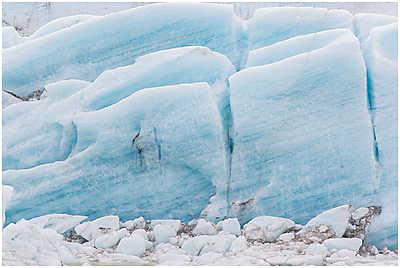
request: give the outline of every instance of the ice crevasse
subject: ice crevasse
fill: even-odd
[[[3,55],[3,88],[18,96],[27,96],[35,89],[44,86],[47,94],[37,101],[8,101],[3,109],[3,184],[13,186],[13,194],[6,211],[7,223],[51,213],[85,214],[90,219],[117,213],[122,219],[140,216],[147,218],[178,218],[185,221],[201,215],[210,219],[238,217],[242,224],[257,215],[285,216],[303,224],[317,213],[342,204],[382,206],[382,214],[372,223],[370,240],[381,246],[397,247],[397,79],[397,18],[370,14],[352,15],[346,11],[315,8],[267,8],[257,10],[251,19],[244,21],[236,17],[230,4],[155,4],[97,17],[84,18],[73,24],[69,18],[43,28],[44,34],[5,49]]]

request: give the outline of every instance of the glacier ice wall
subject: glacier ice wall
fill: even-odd
[[[378,193],[380,202],[384,204],[382,215],[376,221],[375,234],[371,235],[376,244],[383,232],[386,237],[386,241],[381,241],[380,245],[389,244],[397,244],[397,238],[396,232],[397,228],[397,199],[398,175],[397,170],[398,160],[397,155],[398,145],[397,141],[398,137],[397,129],[398,119],[397,103],[398,93],[397,76],[398,70],[397,66],[398,62],[397,55],[397,23],[384,26],[376,27],[371,30],[365,46],[365,57],[367,65],[368,75],[368,89],[372,120],[374,127],[375,154],[379,165],[381,181]]]
[[[71,78],[89,80],[93,80],[102,72],[109,69],[133,63],[136,57],[163,49],[192,45],[205,46],[227,55],[235,65],[240,64],[243,29],[242,22],[234,15],[232,6],[213,4],[190,3],[182,4],[157,4],[140,7],[88,20],[84,23],[78,23],[66,29],[24,43],[19,46],[4,50],[3,57],[3,88],[20,95],[27,95],[34,89],[50,82]]]
[[[45,86],[46,92],[40,101],[10,101],[3,111],[3,181],[16,190],[7,212],[8,222],[50,213],[84,214],[92,218],[117,213],[122,219],[143,216],[147,218],[178,218],[185,220],[202,215],[211,219],[238,216],[242,223],[257,215],[287,216],[302,223],[321,211],[347,202],[355,206],[380,205],[384,212],[373,222],[370,240],[381,246],[397,247],[397,154],[397,80],[397,27],[393,24],[398,18],[368,14],[351,15],[348,11],[316,8],[269,8],[257,10],[252,18],[246,21],[237,18],[229,5],[207,4],[155,4],[76,22],[71,18],[50,23],[44,27],[44,34],[4,50],[3,67],[3,88],[21,96],[30,95],[37,87]]]
[[[372,193],[377,186],[371,165],[372,159],[371,128],[368,110],[366,88],[366,72],[357,39],[350,35],[318,49],[293,56],[271,64],[245,69],[230,77],[234,148],[232,158],[230,202],[252,200],[252,205],[243,210],[231,211],[242,217],[251,218],[258,214],[282,215],[300,222],[305,222],[309,218],[308,211],[320,211],[344,202],[354,204],[362,201],[363,196]],[[313,202],[305,201],[311,199],[319,201]],[[294,41],[291,46],[297,46]]]
[[[66,161],[60,161],[27,169],[5,171],[3,183],[13,185],[16,192],[14,198],[18,201],[18,205],[10,206],[10,220],[14,221],[22,216],[27,217],[58,211],[74,214],[83,214],[97,217],[111,212],[122,216],[175,217],[186,219],[197,216],[217,189],[226,184],[224,180],[226,176],[226,164],[221,122],[218,110],[209,87],[205,82],[195,84],[183,84],[143,90],[136,93],[116,104],[103,110],[82,114],[74,118],[77,136],[77,146],[86,148],[82,152],[71,157]]]

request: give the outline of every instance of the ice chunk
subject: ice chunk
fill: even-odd
[[[144,229],[146,224],[146,222],[144,218],[142,217],[140,217],[133,220],[129,220],[123,223],[121,223],[121,226],[131,230],[136,229]]]
[[[146,242],[142,236],[138,235],[133,235],[131,236],[122,238],[117,247],[115,251],[115,252],[120,253],[141,257],[144,253],[146,249]]]
[[[332,228],[335,233],[336,237],[342,237],[345,232],[347,226],[350,218],[350,205],[343,205],[323,212],[310,220],[300,232],[307,232],[307,231],[320,226],[320,225],[324,225]]]
[[[158,243],[164,243],[168,242],[170,238],[175,237],[177,233],[177,231],[173,226],[169,225],[165,225],[159,224],[154,227],[154,231],[155,241]]]
[[[28,265],[57,265],[67,264],[73,262],[75,258],[73,257],[71,251],[66,246],[63,240],[63,237],[55,231],[51,229],[43,229],[28,221],[22,220],[15,224],[13,223],[3,229],[3,256],[8,256],[5,258],[18,259],[19,264]]]
[[[305,53],[327,46],[341,38],[350,38],[354,35],[347,29],[336,29],[313,33],[305,35],[296,36],[283,41],[278,42],[271,45],[250,51],[248,57],[246,66],[249,67],[264,65],[273,63],[298,54]]]
[[[217,227],[217,229],[224,232],[225,233],[230,233],[236,235],[240,235],[241,233],[240,223],[239,222],[237,218],[229,218],[222,221],[218,222]]]
[[[362,244],[362,240],[358,238],[332,238],[324,241],[323,244],[327,249],[331,251],[334,250],[340,250],[345,249],[354,251],[358,251],[360,248]]]
[[[5,49],[19,44],[24,42],[26,38],[23,37],[19,35],[19,34],[14,27],[10,26],[5,26],[7,27],[2,27],[2,35],[3,41],[2,45],[3,49]]]
[[[129,232],[125,228],[123,229],[106,234],[99,237],[95,239],[94,244],[95,247],[101,249],[105,249],[110,248],[115,246],[119,243],[122,238],[129,236]]]
[[[75,227],[75,230],[77,234],[82,236],[84,238],[89,241],[94,239],[103,234],[111,231],[115,231],[119,229],[119,217],[117,216],[104,216],[93,221],[85,222]]]
[[[325,47],[291,57],[271,64],[244,69],[230,77],[231,103],[233,123],[233,147],[229,203],[237,204],[235,210],[231,210],[232,216],[238,216],[243,222],[259,214],[287,217],[303,224],[320,211],[345,203],[356,205],[362,203],[364,196],[372,195],[378,187],[373,172],[371,123],[368,111],[366,88],[366,73],[358,42],[354,35],[347,38],[341,38]]]
[[[244,233],[245,237],[249,240],[260,240],[264,242],[271,242],[276,240],[279,236],[287,231],[294,226],[294,221],[287,219],[278,217],[264,216],[260,216],[255,218],[245,225],[244,226]]]
[[[217,230],[215,224],[214,224],[211,222],[207,221],[204,219],[200,219],[197,223],[195,229],[194,227],[193,233],[197,235],[213,235],[217,234]]]
[[[379,169],[379,196],[378,200],[371,200],[370,205],[382,205],[382,214],[375,218],[371,227],[371,233],[369,237],[369,241],[380,247],[385,245],[397,248],[397,220],[398,214],[397,209],[397,202],[398,160],[397,156],[398,138],[398,131],[397,127],[398,117],[397,105],[398,91],[397,77],[398,69],[398,57],[397,53],[398,49],[397,38],[397,23],[373,28],[370,32],[370,36],[365,45],[364,52],[368,75],[368,89],[371,114],[374,127],[375,151],[375,158],[378,163]]]
[[[48,214],[50,215],[45,215],[31,219],[28,221],[38,226],[40,228],[48,228],[54,230],[58,233],[62,234],[67,231],[73,228],[79,224],[87,218],[86,216],[75,215],[59,214]]]
[[[295,237],[294,233],[290,232],[291,233],[285,233],[281,234],[278,238],[278,240],[285,242],[288,242],[294,239]]]
[[[376,27],[391,24],[397,21],[397,18],[394,16],[370,13],[359,13],[354,15],[354,30],[356,35],[359,39],[361,43],[364,43],[367,39],[371,30],[372,29]]]
[[[236,66],[241,59],[241,52],[243,31],[242,23],[234,14],[232,6],[227,5],[203,3],[163,3],[161,4],[153,4],[118,12],[86,21],[60,31],[24,43],[19,46],[6,49],[3,53],[3,88],[21,95],[26,95],[47,83],[72,78],[92,81],[103,71],[117,67],[132,64],[137,57],[159,50],[192,45],[209,47],[211,49],[226,55]]]
[[[248,244],[246,238],[243,236],[239,236],[239,237],[232,241],[231,248],[230,246],[230,251],[234,252],[235,253],[245,250],[248,246]]]
[[[324,245],[315,243],[313,243],[307,247],[306,252],[305,250],[306,255],[323,255],[321,256],[326,257],[329,253],[327,249]]]
[[[347,11],[334,9],[303,7],[276,7],[272,8],[261,8],[256,10],[252,18],[248,21],[249,43],[250,50],[270,45],[276,42],[284,40],[298,35],[302,35],[331,29],[342,28],[352,29],[352,15]]]
[[[205,254],[211,252],[218,253],[222,253],[228,252],[230,248],[232,243],[236,238],[236,236],[229,234],[220,234],[216,235],[201,235],[190,238],[184,241],[182,248],[184,251],[191,255],[197,256]]]
[[[40,37],[59,31],[70,27],[79,23],[81,23],[91,19],[97,18],[100,16],[89,15],[83,14],[85,15],[78,15],[62,17],[51,21],[37,29],[33,34],[29,36],[29,39],[34,39]]]
[[[10,170],[3,173],[3,182],[15,187],[17,199],[9,209],[10,221],[14,221],[23,217],[28,218],[57,211],[64,213],[86,215],[91,219],[113,213],[124,219],[140,216],[147,218],[177,218],[185,220],[197,217],[217,190],[222,193],[226,192],[227,174],[223,132],[220,115],[212,96],[211,89],[206,83],[176,85],[142,90],[110,107],[98,111],[78,114],[73,121],[77,130],[76,154],[66,160],[40,166],[30,169]]]

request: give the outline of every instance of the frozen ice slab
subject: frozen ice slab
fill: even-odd
[[[246,67],[250,67],[264,65],[273,63],[295,55],[308,52],[325,47],[341,38],[350,38],[353,36],[352,32],[347,29],[336,29],[303,35],[302,35],[287,39],[283,41],[277,42],[272,45],[249,51]]]
[[[382,214],[375,221],[376,227],[372,227],[378,237],[382,237],[383,232],[387,237],[387,241],[382,241],[382,245],[390,244],[397,247],[397,190],[398,176],[397,169],[398,161],[397,157],[398,137],[397,129],[398,117],[397,105],[398,92],[397,75],[398,71],[397,66],[398,59],[397,52],[397,23],[373,28],[370,32],[370,37],[366,42],[364,54],[367,66],[368,78],[368,88],[372,120],[374,125],[374,130],[376,146],[375,151],[375,156],[379,164],[380,176],[379,190],[380,202],[384,203]],[[371,234],[371,239],[376,240],[375,234]]]
[[[237,66],[241,60],[241,47],[245,45],[242,41],[243,31],[242,23],[234,14],[232,6],[218,4],[196,3],[167,3],[162,4],[153,4],[127,10],[88,20],[74,26],[22,44],[16,48],[11,48],[4,51],[3,56],[3,87],[20,95],[27,95],[35,89],[50,82],[72,78],[92,81],[101,73],[108,69],[132,64],[136,57],[163,49],[195,45],[208,47],[227,56]]]
[[[72,116],[82,111],[90,111],[108,107],[135,92],[144,88],[183,83],[200,82],[204,81],[212,85],[212,96],[222,115],[223,125],[227,125],[227,106],[229,102],[229,93],[225,84],[227,79],[234,71],[234,67],[226,57],[205,47],[184,47],[175,49],[164,50],[138,58],[135,64],[103,72],[92,84],[86,81],[70,79],[61,81],[46,85],[47,97],[39,101],[22,103],[4,110],[3,116],[4,135],[3,146],[3,170],[12,169],[29,168],[37,165],[66,159],[70,155],[75,139],[74,125],[71,121]]]
[[[268,215],[286,217],[303,224],[316,214],[329,208],[347,203],[356,205],[362,203],[364,195],[370,195],[380,187],[373,175],[372,133],[367,101],[365,68],[358,42],[354,35],[347,38],[342,38],[324,47],[267,65],[248,68],[237,73],[230,78],[234,150],[233,148],[230,188],[228,195],[232,216],[238,216],[243,222],[256,215]]]
[[[261,8],[256,10],[253,16],[248,22],[249,44],[249,49],[254,49],[270,45],[276,42],[284,40],[295,36],[337,28],[345,28],[352,29],[352,22],[353,16],[348,11],[322,8],[300,7],[276,7],[272,8]]]
[[[140,90],[114,105],[98,111],[78,114],[72,120],[76,128],[76,147],[80,148],[78,153],[66,160],[39,166],[29,169],[3,171],[3,182],[15,187],[15,196],[7,211],[11,223],[23,217],[27,218],[55,212],[60,213],[86,215],[91,219],[112,213],[120,216],[122,220],[143,215],[146,219],[159,218],[176,218],[187,220],[197,216],[216,192],[224,193],[227,182],[227,171],[223,132],[220,116],[210,88],[207,83],[193,83]]]
[[[368,37],[371,30],[375,27],[391,24],[397,21],[397,18],[393,16],[379,14],[367,13],[359,13],[354,16],[354,30],[356,35],[359,39],[361,43],[364,43]]]

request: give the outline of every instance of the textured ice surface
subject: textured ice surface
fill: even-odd
[[[397,21],[397,18],[393,16],[377,14],[369,13],[362,13],[354,15],[354,30],[356,35],[359,39],[361,43],[364,43],[368,37],[371,30],[375,27],[391,24]]]
[[[9,106],[10,105],[20,102],[21,102],[21,100],[10,94],[5,92],[6,91],[2,91],[2,107],[3,109]]]
[[[378,237],[385,233],[386,240],[382,241],[382,245],[387,244],[397,245],[397,193],[398,177],[397,168],[398,162],[397,155],[398,141],[397,124],[398,120],[397,113],[397,99],[398,95],[397,74],[397,66],[398,62],[397,49],[397,23],[378,27],[371,30],[370,35],[365,48],[365,58],[367,66],[368,76],[368,88],[372,120],[374,125],[375,141],[375,156],[379,164],[380,175],[379,192],[379,200],[384,204],[382,214],[371,227],[377,234],[372,233],[370,239],[376,241]]]
[[[137,92],[119,103],[99,111],[80,114],[73,120],[76,131],[75,155],[66,161],[43,165],[30,169],[12,170],[4,172],[3,182],[15,186],[16,194],[15,202],[10,205],[10,221],[23,217],[27,218],[63,210],[67,214],[81,214],[96,217],[111,211],[123,218],[127,216],[142,215],[149,217],[171,217],[187,219],[197,215],[216,191],[223,192],[226,184],[226,160],[221,119],[210,88],[206,83],[195,83],[148,89]]]
[[[264,47],[250,51],[247,60],[246,67],[250,67],[264,65],[273,63],[295,55],[312,51],[327,46],[341,38],[350,38],[354,35],[348,29],[335,29],[334,30],[330,30],[303,35],[296,36],[273,44],[269,46]]]
[[[72,152],[72,148],[76,141],[76,130],[72,118],[73,114],[83,111],[90,111],[100,109],[111,105],[130,95],[136,91],[145,88],[182,83],[199,82],[203,81],[213,85],[212,92],[213,100],[218,106],[226,126],[226,117],[229,93],[225,85],[225,79],[234,72],[234,67],[226,57],[218,53],[213,52],[204,47],[185,47],[162,51],[140,57],[135,64],[107,71],[102,74],[92,83],[80,80],[65,80],[46,85],[48,97],[38,102],[25,102],[5,110],[3,114],[4,137],[3,144],[3,170],[12,169],[29,168],[37,165],[66,159]],[[26,124],[32,120],[36,124]],[[21,133],[20,128],[28,130]]]
[[[372,223],[370,240],[380,246],[395,245],[397,235],[396,176],[397,121],[396,42],[394,25],[376,27],[393,22],[394,18],[363,13],[354,17],[348,11],[306,8],[270,8],[258,10],[250,21],[242,21],[235,16],[230,5],[193,4],[156,4],[96,18],[72,17],[50,22],[22,44],[5,49],[3,65],[3,87],[24,96],[44,85],[46,90],[40,101],[17,102],[5,92],[3,116],[3,180],[16,188],[8,213],[8,222],[50,213],[84,214],[92,218],[112,214],[123,218],[142,215],[149,218],[178,218],[185,221],[201,214],[211,220],[220,217],[237,217],[242,224],[253,217],[265,214],[290,217],[304,224],[313,216],[323,210],[347,203],[356,206],[381,205],[384,213]],[[114,244],[116,237],[112,236],[102,241],[102,245]],[[194,262],[200,263],[218,256],[210,254]],[[360,44],[351,31],[360,39],[364,58],[360,54]],[[233,75],[235,69],[248,67]],[[295,258],[291,264],[304,262]]]
[[[218,52],[226,54],[236,66],[241,60],[242,32],[242,23],[234,14],[231,6],[214,4],[198,3],[178,4],[156,4],[132,9],[89,20],[66,29],[22,44],[17,51],[12,48],[5,50],[3,54],[3,88],[25,96],[38,87],[53,81],[71,78],[93,80],[102,72],[108,69],[133,63],[136,57],[163,49],[194,45],[206,46]]]
[[[2,27],[2,45],[3,49],[11,47],[19,44],[25,41],[26,38],[23,37],[19,35],[19,33],[14,29],[16,28],[9,26],[5,26],[7,27]]]
[[[31,35],[30,34],[29,39],[32,39],[44,36],[64,29],[85,21],[98,17],[99,16],[89,15],[77,15],[73,16],[70,16],[64,17],[50,21],[50,22],[42,26]]]
[[[230,211],[245,220],[249,214],[257,215],[265,213],[292,218],[302,223],[310,219],[311,215],[344,202],[353,204],[362,202],[363,196],[371,194],[380,187],[373,177],[372,162],[372,136],[367,102],[365,69],[358,42],[353,35],[319,49],[288,58],[272,64],[249,68],[237,73],[230,78],[234,147],[232,157],[229,203],[239,203],[243,206]],[[310,203],[311,198],[316,201]]]
[[[338,28],[345,28],[352,29],[352,15],[348,11],[322,8],[296,7],[278,7],[274,8],[265,8],[257,9],[252,17],[248,22],[249,46],[250,49],[254,49],[269,45],[295,36],[326,30]]]

